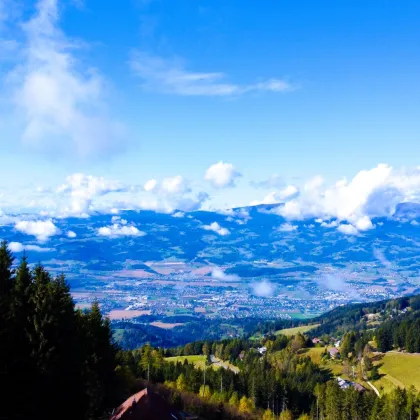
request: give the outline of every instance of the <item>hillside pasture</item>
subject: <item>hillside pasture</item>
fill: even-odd
[[[299,333],[303,334],[308,332],[318,327],[321,324],[314,324],[310,325],[302,326],[292,328],[288,328],[279,330],[275,332],[276,335],[280,335],[280,334],[288,336],[293,336]]]
[[[414,353],[388,352],[379,360],[375,364],[379,366],[380,379],[372,382],[379,390],[382,386],[383,391],[381,391],[386,393],[397,387],[407,388],[414,384],[417,390],[420,390],[420,353]]]
[[[189,364],[193,364],[197,368],[204,369],[205,366],[206,356],[202,355],[192,355],[188,356],[181,356],[169,357],[165,358],[165,361],[172,363],[177,363],[179,362],[184,363],[185,360],[187,360]],[[212,368],[219,368],[219,366],[213,366],[212,364]]]

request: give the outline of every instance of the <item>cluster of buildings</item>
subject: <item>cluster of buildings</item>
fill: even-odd
[[[360,392],[364,392],[366,389],[360,384],[356,382],[346,380],[340,377],[337,377],[336,379],[341,389],[347,389],[351,387],[352,387],[358,391]]]
[[[287,318],[304,315],[310,317],[354,301],[355,295],[350,296],[346,290],[331,290],[315,278],[310,279],[283,277],[269,278],[273,289],[259,297],[252,286],[262,281],[262,278],[249,278],[231,282],[216,280],[211,277],[193,275],[187,270],[166,274],[153,274],[142,279],[112,276],[112,280],[103,283],[91,282],[83,288],[74,289],[76,302],[86,305],[97,298],[105,312],[123,309],[149,310],[154,315],[165,315],[169,312],[176,314],[186,314],[203,313],[207,317],[215,319],[226,319],[256,317],[261,318]],[[383,287],[374,287],[368,282],[354,282],[349,286],[357,292],[357,301],[368,301],[395,297],[391,291]]]

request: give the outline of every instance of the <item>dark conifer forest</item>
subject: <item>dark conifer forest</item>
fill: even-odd
[[[102,317],[98,304],[93,303],[91,310],[83,312],[75,309],[68,285],[63,276],[52,277],[40,264],[31,270],[25,257],[13,268],[14,258],[4,241],[0,248],[0,381],[2,385],[0,419],[95,419],[116,403],[117,394],[116,389],[117,383],[115,370],[117,349],[111,340],[112,334],[108,320]]]

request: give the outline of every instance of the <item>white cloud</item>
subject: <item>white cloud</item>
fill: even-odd
[[[178,60],[168,60],[137,51],[134,51],[130,61],[131,68],[136,75],[142,80],[142,87],[147,90],[155,91],[167,94],[171,94],[187,96],[229,96],[240,95],[251,92],[285,92],[295,89],[292,85],[283,80],[273,78],[246,85],[241,85],[229,82],[225,82],[226,75],[220,72],[193,72],[186,70],[183,64]]]
[[[18,191],[0,190],[0,202],[6,207],[8,212],[31,213],[35,212],[43,216],[58,218],[75,217],[87,218],[93,214],[116,214],[124,210],[149,210],[166,213],[172,213],[177,210],[186,212],[199,210],[205,202],[209,199],[209,195],[203,191],[193,191],[188,180],[181,176],[167,177],[159,184],[156,180],[156,187],[146,192],[144,186],[133,184],[131,185],[101,177],[76,173],[67,177],[63,183],[55,187],[37,187],[25,190],[20,187]]]
[[[252,283],[251,286],[254,295],[261,297],[271,297],[274,293],[276,288],[275,285],[270,282],[266,280],[262,280],[264,281]]]
[[[411,223],[411,225],[415,226],[419,226],[420,224],[420,223],[415,220],[413,220],[409,223]]]
[[[10,242],[8,245],[9,249],[13,252],[18,253],[25,251],[42,252],[48,252],[54,250],[53,248],[45,248],[35,245],[25,245],[21,243],[17,242]]]
[[[161,189],[164,193],[173,194],[182,194],[187,193],[191,191],[188,185],[188,183],[182,176],[178,175],[178,176],[164,178],[161,184]]]
[[[283,223],[279,228],[278,226],[277,231],[282,232],[291,232],[297,230],[298,226],[287,223]]]
[[[204,224],[203,229],[214,232],[221,236],[225,236],[230,234],[230,231],[227,229],[220,226],[217,222],[214,222],[209,225],[205,225]]]
[[[236,218],[243,219],[246,221],[250,219],[251,219],[251,217],[249,213],[250,212],[243,208],[239,209],[220,209],[216,210],[217,213],[226,216],[228,216],[227,221],[235,221],[239,224],[241,224],[245,221],[234,219]]]
[[[53,224],[52,220],[42,221],[31,221],[25,220],[27,221],[20,221],[15,224],[15,229],[19,231],[28,235],[31,235],[36,237],[38,241],[43,242],[47,241],[51,236],[58,235],[61,231]]]
[[[239,276],[232,274],[226,274],[222,269],[218,268],[213,268],[211,273],[211,277],[216,280],[225,281],[236,281],[240,280]]]
[[[298,189],[296,186],[292,185],[289,185],[277,193],[279,199],[283,201],[284,200],[289,199],[292,197],[296,196],[297,192],[298,194]]]
[[[155,179],[149,179],[144,185],[144,190],[149,192],[155,189],[157,185],[157,180]]]
[[[339,223],[337,222],[339,221],[334,220],[330,222],[321,221],[320,225],[325,228],[330,228],[337,227]]]
[[[210,182],[215,188],[220,188],[231,187],[235,186],[235,182],[236,178],[243,176],[236,170],[232,164],[228,163],[224,163],[223,161],[219,161],[219,162],[210,166],[206,171],[205,176],[205,180]]]
[[[105,82],[97,70],[84,64],[76,57],[76,53],[87,46],[81,43],[67,38],[58,26],[60,18],[58,0],[39,0],[36,5],[36,14],[23,24],[16,27],[23,30],[25,41],[21,43],[15,55],[16,65],[8,75],[7,82],[12,91],[11,99],[22,119],[23,131],[22,140],[33,149],[50,153],[55,152],[76,153],[81,157],[93,156],[108,151],[116,151],[121,149],[123,130],[122,125],[113,121],[107,114],[104,99],[106,88]]]
[[[255,205],[266,204],[274,204],[281,203],[285,201],[289,200],[296,196],[299,192],[298,188],[294,185],[290,185],[279,191],[274,191],[270,193],[260,201],[256,200],[253,201],[249,204],[253,206]]]
[[[356,235],[359,233],[357,229],[357,228],[350,224],[342,224],[338,226],[337,230],[342,233],[348,235]]]
[[[98,176],[76,173],[67,177],[64,182],[54,187],[49,186],[41,188],[37,185],[30,187],[0,189],[0,200],[3,211],[6,215],[22,213],[52,218],[75,217],[88,217],[93,214],[116,214],[125,210],[150,210],[171,214],[177,211],[188,212],[206,208],[231,217],[238,223],[249,218],[249,213],[237,210],[214,210],[223,207],[246,204],[243,193],[238,189],[227,194],[221,191],[214,192],[214,198],[201,189],[200,184],[196,184],[180,175],[157,180],[153,189],[145,191],[144,185],[128,184]],[[305,184],[299,189],[294,185],[290,185],[269,195],[262,201],[251,203],[284,203],[269,211],[285,217],[288,221],[318,218],[323,227],[331,227],[343,223],[351,224],[361,232],[379,226],[380,221],[374,218],[393,215],[397,204],[407,202],[420,203],[420,168],[410,171],[396,171],[384,164],[369,171],[363,171],[349,181],[343,180],[327,186],[320,177],[316,177]],[[232,184],[230,164],[220,162],[223,168],[228,164],[229,170],[214,176],[214,182],[219,186]],[[407,223],[415,219],[416,212],[409,206],[403,211]],[[242,199],[239,203],[234,199]]]
[[[340,221],[347,221],[359,229],[364,230],[374,228],[370,221],[374,217],[388,217],[393,215],[397,204],[406,201],[418,202],[420,198],[420,167],[410,172],[404,171],[397,171],[385,164],[381,164],[372,169],[360,171],[351,181],[343,179],[330,186],[325,186],[322,177],[316,177],[308,181],[304,186],[299,195],[276,209],[277,213],[291,220],[318,217],[325,219],[335,218]]]
[[[218,209],[216,212],[219,214],[227,216],[232,217],[235,215],[235,211],[232,209]],[[233,220],[232,218],[231,220]]]
[[[76,173],[66,177],[66,182],[58,186],[55,191],[58,195],[65,198],[65,202],[61,204],[59,211],[63,216],[79,216],[86,217],[96,210],[92,200],[98,197],[102,197],[108,194],[129,191],[128,187],[117,181],[111,181],[101,177],[97,177],[80,173]]]
[[[364,231],[372,229],[375,227],[368,216],[362,216],[361,218],[357,219],[355,223],[355,227],[360,231]]]
[[[111,238],[124,237],[129,236],[138,237],[146,235],[146,233],[141,231],[137,228],[131,224],[130,226],[117,223],[112,224],[114,225],[102,227],[97,230],[98,235]]]
[[[173,212],[172,217],[177,218],[182,218],[184,217],[184,213],[179,211],[174,213]]]
[[[68,193],[76,197],[80,197],[89,199],[94,196],[101,196],[113,192],[124,191],[128,188],[118,181],[112,181],[108,180],[103,177],[97,177],[90,175],[86,175],[82,173],[76,173],[66,177],[66,182],[57,187],[56,192],[59,193]]]
[[[68,231],[67,233],[67,237],[70,238],[76,238],[77,236],[77,234],[73,231]]]

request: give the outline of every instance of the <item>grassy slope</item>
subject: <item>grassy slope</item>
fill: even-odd
[[[334,375],[338,376],[342,376],[342,363],[340,360],[336,360],[328,359],[324,362],[321,361],[321,356],[325,349],[325,347],[312,347],[314,348],[304,349],[299,354],[310,357],[314,363],[320,364],[321,366],[331,370]],[[331,349],[331,346],[327,347]]]
[[[298,333],[305,333],[313,329],[318,327],[320,324],[315,324],[311,325],[297,327],[284,329],[276,331],[276,335],[282,334],[288,336],[296,335]]]
[[[204,369],[206,357],[202,355],[192,355],[190,356],[184,356],[168,357],[164,359],[168,362],[175,363],[179,362],[183,363],[186,358],[189,363],[193,363],[196,368]],[[215,360],[236,373],[239,372],[239,368],[226,361],[220,360],[222,359],[215,358]],[[215,364],[211,364],[213,365],[208,366],[213,369],[218,369],[222,366]]]
[[[388,392],[398,386],[407,388],[411,385],[415,385],[416,389],[420,390],[420,354],[412,354],[392,352],[388,352],[384,356],[378,363],[379,367],[379,372],[382,376],[379,380],[371,382],[378,388],[382,387],[384,392]]]
[[[372,381],[373,385],[381,392],[388,393],[398,386],[407,388],[411,385],[415,385],[416,389],[420,390],[420,354],[410,354],[393,352],[385,353],[383,358],[378,362],[380,375],[382,375],[380,379],[376,381]],[[342,365],[340,361],[328,360],[322,364],[321,359],[321,355],[324,350],[323,346],[302,350],[300,354],[309,356],[315,362],[326,368],[329,368],[335,376],[340,376],[346,379],[351,379],[344,375]],[[356,380],[364,386],[369,387],[362,380]]]
[[[203,369],[205,364],[206,357],[203,355],[192,355],[190,356],[183,356],[169,357],[165,359],[168,362],[176,363],[179,362],[183,363],[186,358],[188,362],[188,363],[192,363],[197,367]]]

